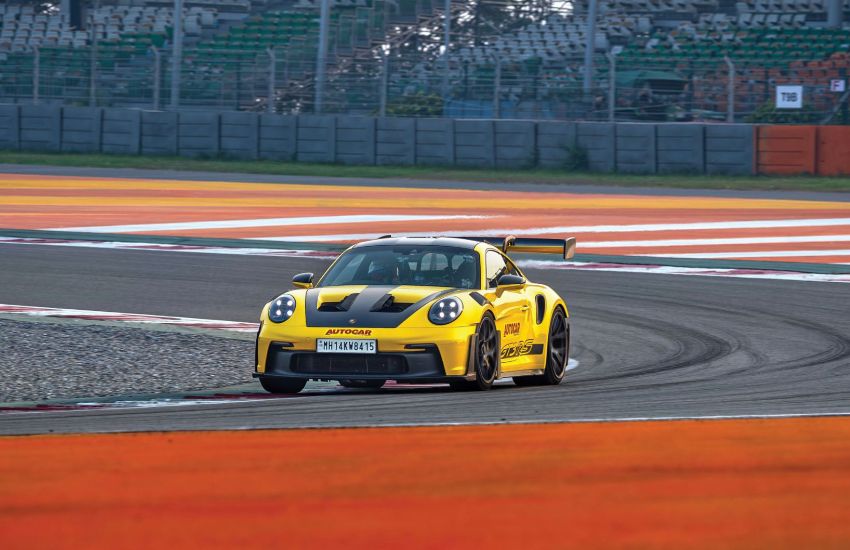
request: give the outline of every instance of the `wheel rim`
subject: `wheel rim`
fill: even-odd
[[[495,376],[498,363],[498,353],[496,339],[496,332],[493,323],[488,317],[480,324],[478,339],[478,373],[484,380],[488,381],[492,380]]]
[[[549,360],[552,367],[552,371],[559,377],[564,373],[568,359],[567,355],[568,353],[568,332],[564,316],[558,313],[553,316],[551,324],[549,338]]]

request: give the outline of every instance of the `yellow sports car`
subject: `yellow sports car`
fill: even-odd
[[[273,393],[296,393],[311,379],[339,381],[343,386],[380,388],[388,379],[408,383],[449,383],[452,388],[488,390],[496,379],[511,377],[517,385],[556,385],[564,378],[570,350],[570,326],[567,305],[550,287],[530,282],[506,253],[515,252],[557,253],[567,259],[574,255],[575,239],[498,238],[383,238],[357,244],[343,252],[317,281],[311,273],[297,274],[292,280],[297,289],[282,294],[264,306],[257,338],[255,373],[266,390]]]

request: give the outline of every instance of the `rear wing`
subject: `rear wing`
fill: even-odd
[[[487,243],[502,249],[506,255],[512,252],[527,253],[554,254],[560,255],[565,259],[569,259],[574,256],[576,247],[576,237],[570,237],[563,239],[555,239],[524,237],[518,237],[510,235],[505,237],[478,237],[464,236],[459,238]]]

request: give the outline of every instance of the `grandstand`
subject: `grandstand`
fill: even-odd
[[[406,107],[417,97],[429,104],[424,111],[431,115],[576,118],[607,118],[610,107],[620,119],[721,119],[727,117],[730,74],[726,59],[733,63],[734,113],[740,121],[769,105],[777,84],[794,83],[806,86],[806,114],[826,118],[848,98],[830,91],[831,80],[845,79],[850,68],[850,32],[840,22],[850,7],[845,1],[838,25],[829,20],[827,0],[600,0],[594,43],[594,86],[590,95],[582,92],[583,57],[587,38],[587,0],[564,2],[453,1],[450,51],[443,53],[443,3],[430,0],[333,0],[329,28],[325,112],[417,114]],[[89,3],[84,25],[75,28],[57,8],[39,12],[33,2],[11,0],[0,6],[0,101],[54,101],[67,103],[150,107],[158,90],[168,87],[174,9],[170,0],[104,0]],[[186,0],[182,17],[185,38],[180,99],[184,108],[273,109],[283,113],[312,111],[319,33],[318,0]],[[609,83],[616,83],[615,105],[607,105]],[[612,77],[611,56],[616,55],[617,76]],[[268,88],[275,91],[270,105]]]

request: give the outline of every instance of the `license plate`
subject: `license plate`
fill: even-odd
[[[368,354],[375,354],[377,351],[376,340],[358,339],[317,339],[317,352],[322,353],[345,353]]]

